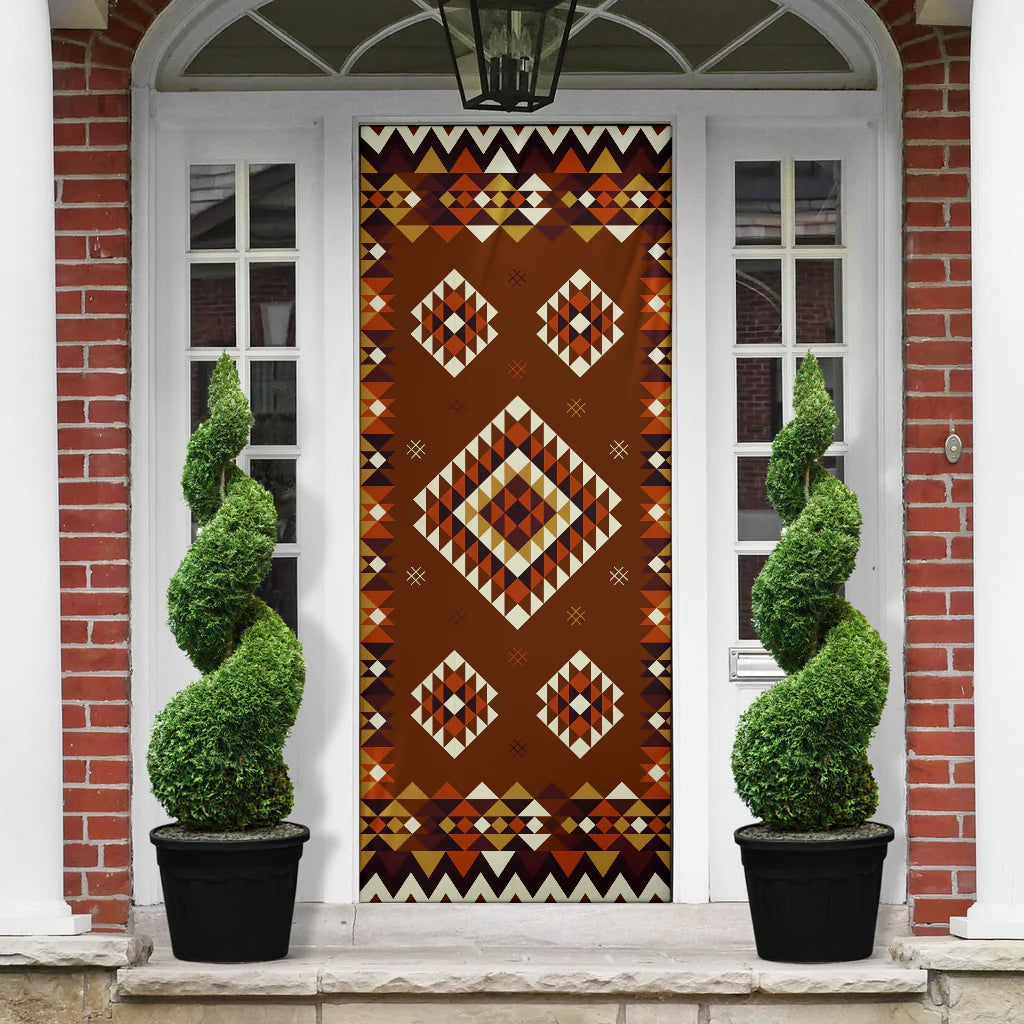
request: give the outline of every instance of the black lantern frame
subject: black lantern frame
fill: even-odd
[[[464,108],[501,110],[509,112],[533,112],[553,102],[575,12],[576,0],[439,0],[440,11]]]

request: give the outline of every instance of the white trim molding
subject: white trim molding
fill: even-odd
[[[288,91],[161,92],[162,76],[173,54],[201,44],[203,35],[238,16],[253,0],[171,0],[141,43],[133,67],[133,390],[132,413],[133,476],[132,527],[133,740],[137,783],[133,796],[136,904],[159,900],[159,884],[146,833],[159,814],[144,782],[145,745],[152,719],[180,665],[167,639],[161,595],[166,580],[155,516],[163,503],[154,478],[177,477],[182,442],[171,444],[173,469],[162,459],[161,432],[179,421],[157,412],[177,401],[183,418],[184,377],[157,371],[161,340],[173,325],[158,310],[184,307],[183,278],[158,274],[159,258],[180,260],[187,245],[187,164],[267,157],[272,138],[305,128],[321,175],[305,195],[317,205],[323,227],[320,314],[320,379],[324,443],[314,460],[330,470],[319,505],[333,510],[330,530],[323,524],[323,566],[330,567],[304,621],[317,623],[308,650],[321,649],[295,739],[299,815],[330,824],[304,858],[302,899],[341,905],[357,899],[358,851],[353,839],[358,812],[357,731],[356,556],[357,414],[351,401],[357,365],[351,342],[358,330],[355,133],[360,122],[457,123],[468,121],[452,82],[437,91]],[[875,540],[879,567],[872,586],[891,650],[903,645],[901,460],[900,241],[901,210],[900,63],[892,39],[864,0],[788,0],[819,29],[857,49],[877,88],[839,91],[564,90],[555,105],[533,118],[490,116],[487,123],[671,122],[675,139],[676,232],[686,242],[689,266],[677,251],[675,430],[692,440],[707,431],[708,311],[705,284],[709,180],[706,157],[714,133],[735,122],[799,134],[812,126],[856,126],[872,140],[861,161],[876,215],[878,309],[872,333],[878,384],[874,429],[882,472]],[[673,862],[674,902],[705,904],[709,896],[713,768],[708,744],[710,649],[699,642],[676,646],[676,812],[698,820]],[[707,635],[705,539],[713,503],[691,490],[676,496],[675,539],[699,538],[677,550],[676,612],[698,638]],[[902,704],[897,681],[881,737],[880,780],[893,803],[884,811],[892,819],[904,817]],[[906,842],[891,851],[884,899],[903,903]],[[691,448],[702,481],[707,471],[703,444]],[[487,907],[487,913],[508,918],[507,908]]]
[[[0,307],[4,312],[6,368],[17,383],[5,397],[5,410],[18,435],[5,451],[8,499],[0,503],[0,532],[11,540],[5,558],[5,577],[10,583],[0,591],[0,648],[3,652],[0,693],[5,719],[4,739],[0,746],[0,814],[8,825],[7,840],[0,844],[0,935],[71,935],[90,930],[90,915],[73,914],[63,898],[63,848],[61,730],[61,654],[58,498],[53,172],[52,103],[49,20],[44,0],[25,0],[6,9],[5,29],[0,39],[0,120],[18,141],[18,159],[3,161],[0,179],[6,195],[18,197],[5,212],[5,227],[17,242],[0,253]]]
[[[1024,370],[1024,352],[1013,342],[1024,329],[1024,308],[1008,298],[1018,288],[1024,256],[1020,243],[1024,214],[1004,193],[1006,170],[1024,161],[1024,137],[1006,129],[1003,111],[1013,108],[1014,76],[1006,75],[1020,31],[1024,31],[1024,8],[1018,0],[980,0],[971,48],[972,123],[971,130],[973,294],[974,617],[974,655],[977,901],[964,916],[950,920],[951,933],[969,939],[1024,939],[1024,859],[1020,856],[1024,832],[1024,766],[1019,759],[1019,723],[1024,712],[1024,698],[1019,675],[1006,658],[1005,638],[1019,628],[1017,582],[1024,571],[1024,551],[1019,543],[1019,517],[1014,511],[1024,492],[1021,475],[1007,470],[1010,449],[1006,428],[1019,405],[1019,379]]]

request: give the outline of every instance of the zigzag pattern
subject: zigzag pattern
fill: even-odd
[[[600,864],[587,855],[546,853],[513,855],[500,853],[484,854],[470,862],[463,874],[457,858],[437,856],[433,870],[416,854],[374,854],[363,862],[362,900],[368,902],[665,902],[671,899],[668,855],[613,853]]]
[[[589,241],[604,229],[622,242],[647,223],[657,226],[657,233],[664,236],[671,191],[669,129],[652,126],[621,128],[466,127],[402,128],[363,128],[364,153],[360,168],[361,219],[365,254],[372,255],[376,235],[392,228],[412,242],[430,229],[448,242],[465,230],[484,242],[500,230],[518,241],[537,228],[551,241],[567,230]]]

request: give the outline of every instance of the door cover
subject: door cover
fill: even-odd
[[[361,898],[365,901],[657,901],[670,899],[670,441],[671,139],[667,126],[568,127],[375,126],[360,130],[361,384]]]

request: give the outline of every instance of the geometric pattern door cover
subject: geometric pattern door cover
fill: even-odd
[[[366,126],[360,133],[361,401],[361,898],[365,901],[658,901],[670,899],[671,561],[671,135],[666,125],[635,126]]]

